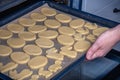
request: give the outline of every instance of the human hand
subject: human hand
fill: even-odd
[[[112,28],[100,35],[98,39],[96,41],[89,49],[86,55],[86,59],[90,60],[94,59],[98,57],[102,57],[106,55],[112,48],[120,39],[120,25],[119,25],[114,28]]]

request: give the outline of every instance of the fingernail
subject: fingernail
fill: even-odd
[[[97,57],[95,53],[91,58],[94,59]]]

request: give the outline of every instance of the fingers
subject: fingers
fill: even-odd
[[[94,55],[95,58],[97,55],[95,54],[100,47],[98,43],[96,42],[95,42],[88,51],[86,55],[86,57],[88,60],[92,60]]]

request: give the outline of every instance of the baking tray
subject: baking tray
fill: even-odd
[[[58,4],[51,2],[47,1],[49,2],[47,2],[49,6],[58,10],[62,11],[66,13],[71,14],[75,16],[79,17],[92,22],[97,23],[104,26],[108,27],[112,27],[118,24],[118,23],[112,21],[99,17],[93,15],[83,12],[78,12],[77,10],[73,9],[70,8],[63,5],[62,6]],[[13,16],[10,16],[10,14],[8,19],[6,16],[6,20],[2,20],[4,21],[0,24],[2,25],[7,23],[25,14],[29,12],[38,7],[39,7],[45,3],[47,3],[45,1],[41,1],[33,5],[29,8],[28,7],[28,6],[17,14]],[[59,76],[63,74],[65,74],[65,72],[69,71],[74,65],[83,60],[84,60],[84,56],[82,57],[76,61],[68,67],[63,70],[62,71]],[[51,80],[56,80],[54,78]]]

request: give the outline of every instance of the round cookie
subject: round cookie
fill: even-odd
[[[12,37],[13,33],[10,31],[2,29],[0,29],[0,39],[7,39],[11,37]]]
[[[53,30],[49,30],[42,32],[38,33],[38,35],[40,38],[44,38],[53,39],[57,37],[58,36],[58,32]]]
[[[74,35],[74,39],[77,41],[81,40],[85,40],[85,36],[83,35],[80,34],[82,33],[77,33]]]
[[[98,27],[97,24],[88,22],[86,22],[84,26],[87,27],[87,28],[92,30],[97,28]]]
[[[77,41],[74,45],[74,50],[78,52],[83,52],[87,50],[90,46],[91,45],[90,42],[83,40],[79,40],[81,41]]]
[[[32,69],[38,69],[45,66],[48,62],[48,59],[44,56],[38,56],[33,58],[28,62],[28,66]]]
[[[54,17],[60,22],[65,23],[69,23],[72,19],[69,15],[63,14],[58,14]]]
[[[61,23],[54,19],[48,19],[44,21],[44,23],[47,27],[55,29],[56,28],[60,27],[61,25]]]
[[[18,35],[20,38],[26,41],[31,41],[36,39],[36,35],[35,34],[30,32],[24,31],[25,32],[20,32]]]
[[[56,15],[56,11],[53,9],[46,7],[42,8],[41,9],[41,13],[44,15],[48,16],[52,16]]]
[[[20,48],[24,46],[25,45],[25,41],[23,39],[17,38],[9,38],[7,41],[7,43],[10,47],[15,48]]]
[[[23,52],[13,52],[10,56],[10,57],[14,62],[19,64],[23,64],[27,63],[30,59],[30,56]]]
[[[39,13],[33,13],[29,16],[34,20],[37,21],[43,21],[47,19],[48,18],[44,15]]]
[[[40,38],[35,41],[35,42],[39,47],[44,48],[50,48],[54,46],[54,42],[51,40],[44,38]]]
[[[57,40],[60,44],[65,45],[73,45],[74,44],[74,40],[73,37],[65,35],[59,35],[57,38]]]
[[[81,27],[83,27],[85,23],[86,22],[82,19],[76,19],[74,20],[73,20],[69,23],[70,27],[74,28],[75,29]]]
[[[18,20],[19,24],[23,25],[24,27],[28,27],[33,26],[37,23],[35,21],[29,18],[21,18]]]
[[[83,35],[85,35],[89,34],[89,30],[86,28],[80,27],[76,29],[76,31]]]
[[[99,28],[98,28],[94,30],[93,31],[92,33],[94,34],[92,35],[99,36],[104,32],[108,30],[109,29],[105,27],[101,27]]]
[[[11,52],[12,54],[12,49],[9,47],[4,45],[0,45],[0,56],[8,56]]]
[[[34,25],[36,26],[29,27],[28,30],[29,31],[33,33],[37,33],[42,32],[46,30],[47,30],[46,26],[40,25]]]
[[[60,27],[58,30],[60,34],[61,32],[61,34],[71,36],[75,34],[75,33],[74,29],[71,28],[66,26],[62,26],[64,27]]]
[[[94,35],[90,34],[89,35],[88,34],[86,38],[92,42],[92,43],[95,42],[96,38]]]
[[[24,31],[24,27],[18,24],[12,23],[10,24],[8,24],[7,29],[12,32],[14,33],[18,33]]]
[[[31,44],[24,46],[23,51],[28,54],[31,55],[41,55],[42,53],[42,49],[39,47],[35,45]]]

